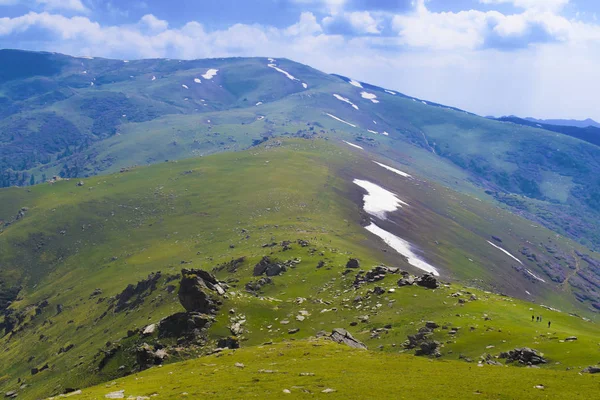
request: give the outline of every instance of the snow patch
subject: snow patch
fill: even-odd
[[[254,105],[259,106],[263,104],[263,102],[258,101],[260,102],[258,102]]]
[[[376,161],[373,161],[373,162],[382,167],[401,176],[409,178],[411,178],[413,177],[409,174],[394,168],[384,164],[380,163]]]
[[[501,247],[489,241],[487,241],[489,244],[505,253],[506,254],[510,257],[515,260],[520,264],[523,265],[523,263],[517,258],[509,252]]]
[[[305,89],[309,88],[308,87],[308,84],[303,82],[302,85],[304,88]]]
[[[363,86],[358,82],[354,80],[350,80],[349,83],[354,86],[359,88],[363,88]]]
[[[423,104],[428,105],[428,103],[424,101],[422,101]]]
[[[269,63],[273,63],[277,61],[276,60],[272,58],[268,58]]]
[[[398,93],[389,90],[385,90],[385,92],[391,94],[391,95],[395,95]]]
[[[209,80],[210,80],[216,76],[218,71],[218,69],[209,69],[205,74],[201,75],[204,79]]]
[[[87,70],[86,70],[81,73],[83,74],[87,74]]]
[[[546,283],[547,282],[543,279],[534,274],[533,272],[528,269],[525,269],[527,273],[535,279],[544,283]]]
[[[127,60],[123,60],[123,63],[129,63],[129,61]]]
[[[271,64],[273,63],[269,64],[268,63],[268,67],[272,68],[279,72],[283,74],[289,79],[293,81],[299,80],[286,71],[276,66],[276,64]]]
[[[94,82],[90,82],[90,86],[94,86]]]
[[[367,99],[373,102],[374,103],[379,103],[378,99],[377,101],[377,97],[375,94],[366,92],[367,91],[362,91],[361,94],[362,98]]]
[[[423,260],[413,251],[413,247],[411,243],[392,234],[382,229],[373,223],[368,226],[364,228],[368,230],[368,231],[381,238],[386,244],[405,257],[406,257],[409,264],[417,268],[434,275],[439,276],[437,269]]]
[[[202,81],[198,78],[196,78],[195,77],[194,82],[200,84],[201,82]]]
[[[185,89],[189,89],[189,87],[187,85],[183,84],[182,83],[182,87]]]
[[[154,81],[156,80],[156,76],[153,76],[151,80]]]
[[[350,104],[351,106],[357,110],[359,109],[358,106],[357,106],[349,100],[349,99],[342,96],[338,94],[333,94],[334,97],[339,100],[346,103]]]
[[[337,117],[331,114],[327,113],[325,114],[336,120],[343,123],[355,128],[356,128],[356,125],[352,124]]]
[[[385,221],[387,212],[393,212],[404,205],[408,206],[408,204],[399,199],[395,194],[377,185],[365,180],[355,179],[353,182],[367,191],[367,193],[363,198],[364,204],[363,208],[367,213]]]
[[[349,145],[358,149],[365,150],[362,147],[352,143],[345,141],[343,142]]]
[[[381,133],[383,134],[381,135],[389,136],[389,133],[385,131]]]
[[[264,119],[266,117],[264,116],[260,116],[256,119],[258,120],[259,120],[259,121]]]
[[[369,130],[368,128],[368,132],[372,133],[373,134],[378,134],[378,132],[377,131]]]

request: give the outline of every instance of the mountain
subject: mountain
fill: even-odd
[[[593,283],[600,263],[587,249],[479,198],[462,194],[417,175],[413,169],[360,148],[324,134],[308,138],[271,139],[248,150],[127,169],[115,174],[0,190],[2,215],[18,215],[0,234],[0,278],[11,303],[3,311],[0,364],[1,388],[6,391],[18,390],[24,399],[58,394],[123,377],[158,363],[175,362],[210,354],[220,347],[245,347],[252,354],[271,347],[262,343],[311,340],[318,332],[344,328],[370,349],[394,355],[401,348],[413,355],[415,349],[401,344],[429,320],[441,359],[464,365],[463,359],[477,360],[485,351],[493,356],[527,345],[553,361],[545,367],[549,381],[578,375],[580,365],[594,365],[597,331]],[[285,367],[240,358],[249,375]],[[128,388],[126,394],[150,396],[156,388]],[[419,285],[409,283],[426,271],[438,274]],[[102,395],[121,390],[121,386],[99,386]],[[437,364],[428,373],[433,378],[445,364]],[[543,324],[531,321],[531,314],[544,316]],[[559,342],[572,335],[578,338],[576,344]],[[291,348],[288,357],[279,359],[287,364],[296,352]],[[396,362],[407,362],[415,356],[405,355]],[[492,389],[508,395],[498,383]],[[546,320],[553,322],[547,337]],[[307,372],[323,373],[312,366]],[[576,368],[565,376],[564,368]]]
[[[499,121],[510,122],[520,125],[543,129],[563,134],[582,140],[600,147],[600,128],[591,125],[586,127],[582,127],[562,125],[552,125],[547,123],[537,122],[530,119],[523,119],[512,116],[502,117],[495,119]]]
[[[524,119],[532,122],[549,125],[568,126],[583,128],[591,127],[600,128],[600,124],[592,119],[588,118],[584,120],[564,119],[544,119],[546,120],[532,118],[530,117],[524,118]]]
[[[415,398],[464,397],[464,388],[489,398],[537,397],[572,398],[574,389],[584,397],[595,392],[593,376],[579,372],[597,363],[598,313],[600,306],[600,260],[593,250],[600,242],[599,147],[558,132],[489,119],[337,75],[329,75],[292,61],[258,58],[193,60],[111,60],[5,50],[0,52],[1,134],[0,254],[0,388],[8,397],[29,398],[69,395],[85,398],[178,398],[182,396],[230,398],[233,390],[249,391],[273,399],[287,391],[335,397],[369,397],[384,386],[392,398],[404,395],[406,387],[373,377],[377,371],[406,369]],[[523,363],[542,368],[517,368]]]
[[[324,73],[292,61],[260,58],[213,59],[188,61],[164,59],[144,60],[111,60],[96,58],[77,58],[56,54],[5,50],[0,52],[0,87],[2,110],[0,125],[0,185],[9,186],[43,182],[53,177],[74,178],[118,171],[122,168],[248,148],[268,138],[289,134],[300,135],[323,131],[334,137],[356,138],[378,154],[401,158],[425,176],[459,190],[491,196],[531,220],[596,249],[600,249],[600,182],[597,178],[600,167],[600,149],[590,144],[551,132],[489,120],[457,109],[406,96],[398,92]],[[310,132],[307,123],[314,124]]]

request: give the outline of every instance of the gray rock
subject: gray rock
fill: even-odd
[[[329,338],[338,343],[347,345],[354,348],[363,349],[367,349],[366,345],[354,338],[349,332],[342,328],[334,328]]]
[[[581,373],[588,373],[593,374],[600,373],[600,367],[596,366],[590,366],[581,371],[583,372]]]

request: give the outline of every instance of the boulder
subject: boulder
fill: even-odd
[[[346,266],[346,268],[357,269],[360,267],[359,260],[354,258],[350,258],[347,263]]]
[[[415,281],[414,277],[408,276],[400,279],[397,283],[399,287],[414,285]]]
[[[574,341],[578,340],[578,338],[574,336],[570,336],[570,337],[565,338],[565,341],[569,342],[570,341]]]
[[[213,322],[213,317],[209,315],[193,312],[181,313],[176,313],[161,320],[158,325],[158,331],[159,337],[170,337],[177,338],[181,337],[192,338],[199,336],[202,330],[208,326]]]
[[[441,357],[441,353],[439,351],[439,347],[440,343],[436,341],[431,340],[427,340],[420,343],[419,346],[415,352],[415,355],[420,356],[428,356],[433,355],[437,357]]]
[[[582,373],[586,373],[595,374],[600,373],[600,367],[596,366],[589,366],[581,371]]]
[[[329,338],[338,343],[347,345],[354,348],[363,349],[367,349],[366,345],[354,338],[349,332],[342,328],[334,328]]]
[[[439,284],[437,280],[434,275],[427,273],[426,273],[416,280],[416,284],[423,287],[431,289],[435,289],[439,287]]]
[[[435,329],[439,328],[439,325],[436,323],[432,321],[428,321],[427,323],[426,321],[425,327],[429,329]]]
[[[183,307],[189,312],[193,312],[205,314],[215,314],[217,307],[217,301],[211,296],[213,291],[220,295],[225,293],[224,285],[219,282],[213,275],[203,270],[195,269],[182,269],[182,277],[178,294],[179,300]]]
[[[240,345],[239,341],[236,337],[230,336],[226,338],[222,338],[218,340],[217,345],[219,348],[223,348],[236,349],[240,347]]]

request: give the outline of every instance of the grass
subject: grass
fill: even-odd
[[[226,352],[212,356],[152,369],[139,374],[86,390],[75,398],[86,399],[99,399],[114,391],[124,390],[125,396],[151,396],[158,393],[157,398],[170,399],[211,397],[220,399],[277,398],[304,398],[315,395],[319,398],[360,399],[384,398],[425,399],[439,398],[450,399],[539,399],[543,398],[562,399],[586,399],[598,389],[597,377],[545,370],[486,366],[481,367],[457,361],[436,361],[405,355],[383,354],[379,352],[355,350],[324,341],[289,341],[276,344]],[[543,389],[535,388],[542,385]]]
[[[219,279],[231,279],[231,289],[210,332],[206,352],[214,347],[216,340],[229,335],[227,309],[246,315],[248,322],[240,343],[251,351],[270,339],[279,342],[290,338],[289,328],[301,329],[293,338],[308,339],[321,330],[346,327],[363,315],[370,315],[369,322],[348,329],[373,350],[382,346],[385,363],[415,358],[397,354],[403,341],[427,320],[462,328],[453,340],[441,329],[435,335],[443,344],[443,361],[435,366],[455,365],[460,354],[476,359],[484,353],[496,354],[516,347],[531,346],[545,353],[552,362],[543,369],[561,372],[568,367],[578,370],[599,361],[596,324],[567,314],[570,310],[591,316],[568,292],[557,292],[556,285],[533,285],[510,267],[505,255],[485,243],[491,235],[502,234],[504,247],[516,253],[523,242],[547,243],[550,232],[486,203],[430,182],[403,179],[371,162],[363,153],[322,140],[285,140],[281,143],[274,141],[246,151],[160,164],[116,174],[85,179],[82,188],[73,181],[0,191],[0,216],[14,216],[20,207],[29,207],[25,218],[0,232],[0,276],[8,282],[23,284],[24,289],[12,307],[26,313],[25,328],[14,336],[1,337],[0,370],[0,390],[9,391],[19,387],[18,378],[30,385],[19,394],[23,398],[36,398],[64,392],[65,388],[82,388],[121,376],[134,364],[123,356],[97,372],[99,350],[107,349],[106,342],[127,344],[127,330],[144,327],[182,309],[175,295],[164,291],[166,279],[135,311],[101,317],[108,305],[89,296],[98,287],[106,299],[155,271],[176,275],[183,266],[210,269],[241,255],[247,259],[235,273],[218,272]],[[355,274],[342,275],[348,257],[360,258],[363,270],[382,263],[419,273],[361,226],[361,191],[351,180],[355,178],[368,179],[392,190],[410,205],[381,225],[417,245],[453,285],[432,291],[416,287],[400,288],[379,297],[368,293],[375,285],[368,285],[355,292],[351,287]],[[297,267],[274,279],[257,298],[243,288],[252,279],[252,268],[265,254],[281,260],[302,259]],[[532,292],[530,299],[563,309],[563,313],[551,312],[532,303],[481,291],[509,292],[525,299],[524,290]],[[460,306],[451,293],[468,290],[480,299]],[[531,312],[553,322],[552,330],[530,322]],[[565,239],[553,237],[553,243],[561,250],[581,248]],[[292,241],[291,250],[283,251],[282,245],[263,249],[263,243]],[[378,284],[387,290],[396,287],[397,276],[390,276]],[[371,339],[371,330],[392,324],[391,331]],[[31,377],[30,369],[48,363],[51,369]],[[32,306],[48,299],[49,306],[36,316]],[[295,318],[302,309],[310,314],[303,322]],[[572,334],[580,339],[574,343],[559,342]],[[297,239],[309,240],[310,247],[299,247]],[[59,354],[59,349],[73,343],[73,350]],[[64,305],[64,312],[56,315],[56,305]],[[359,304],[353,301],[358,295],[364,298]],[[128,369],[119,371],[122,362]],[[298,305],[297,298],[307,299]]]

